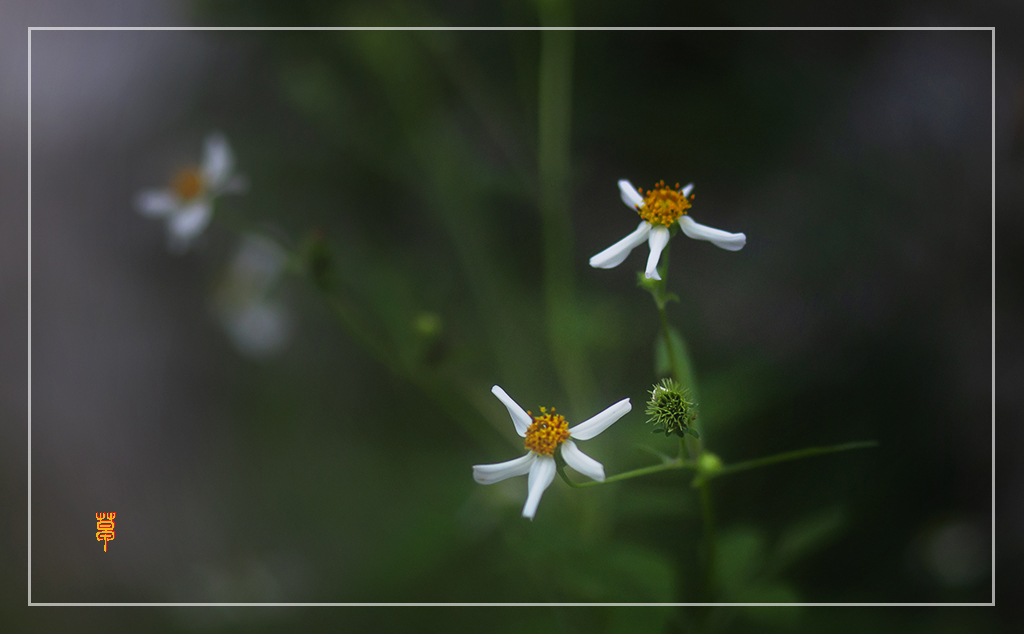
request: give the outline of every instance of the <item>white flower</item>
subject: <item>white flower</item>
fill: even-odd
[[[248,356],[267,356],[279,351],[287,344],[290,337],[292,320],[284,305],[271,297],[271,292],[279,279],[287,261],[287,254],[279,245],[265,237],[255,234],[248,234],[244,239],[228,270],[224,281],[218,290],[215,301],[215,309],[228,335],[239,351]]]
[[[528,496],[523,509],[523,517],[533,519],[543,493],[553,480],[556,472],[555,452],[560,446],[562,457],[567,465],[582,474],[598,481],[606,479],[602,465],[579,450],[573,440],[587,440],[595,437],[632,409],[629,399],[623,399],[591,418],[569,429],[564,417],[541,407],[541,415],[536,417],[524,410],[500,387],[496,385],[490,390],[505,405],[520,436],[525,438],[525,447],[530,451],[520,458],[502,463],[472,466],[474,479],[481,484],[491,484],[516,476],[528,474]]]
[[[693,183],[679,190],[678,183],[673,190],[660,182],[645,195],[627,180],[619,180],[620,197],[626,205],[638,212],[643,219],[634,232],[590,259],[590,266],[597,268],[613,268],[623,262],[630,252],[646,240],[650,248],[645,274],[648,279],[660,280],[657,267],[660,256],[669,239],[669,227],[677,221],[683,232],[690,238],[709,241],[721,248],[732,251],[741,250],[746,243],[745,233],[730,233],[702,225],[694,221],[686,212],[691,207]]]
[[[193,239],[202,233],[211,220],[215,197],[225,193],[235,193],[245,191],[246,183],[244,177],[234,174],[234,158],[226,138],[221,133],[211,133],[205,138],[202,165],[183,168],[176,175],[168,188],[141,191],[136,198],[135,207],[145,216],[163,218],[167,220],[169,248],[182,253]]]

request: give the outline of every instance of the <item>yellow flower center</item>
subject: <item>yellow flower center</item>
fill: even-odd
[[[200,172],[197,168],[191,167],[183,169],[177,173],[172,182],[172,189],[177,196],[183,200],[190,200],[200,195],[204,188],[204,184],[202,176]]]
[[[570,438],[567,423],[563,416],[555,414],[554,407],[549,413],[545,407],[540,408],[541,416],[533,417],[534,421],[527,429],[524,447],[540,455],[553,455],[558,445]],[[532,416],[532,412],[527,413]]]
[[[693,195],[691,195],[689,200],[683,195],[678,183],[671,189],[665,186],[664,181],[660,181],[644,195],[642,188],[638,188],[638,192],[644,199],[644,205],[636,207],[639,214],[647,223],[669,226],[681,216],[686,214],[686,210],[690,208]]]

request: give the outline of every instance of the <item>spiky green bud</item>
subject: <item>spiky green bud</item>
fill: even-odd
[[[646,414],[650,417],[647,422],[654,424],[654,433],[664,432],[666,436],[674,434],[681,437],[687,434],[699,439],[698,433],[690,427],[696,418],[695,403],[689,400],[689,391],[685,389],[677,382],[669,378],[655,385],[651,391],[651,397],[647,403]]]

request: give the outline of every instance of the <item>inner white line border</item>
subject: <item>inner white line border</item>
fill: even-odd
[[[828,606],[868,607],[995,606],[995,27],[28,27],[29,148],[28,209],[29,320],[28,397],[29,510],[28,559],[28,605],[46,607],[302,607],[421,607],[425,606],[448,607],[493,607],[497,606],[520,607],[550,606],[567,607],[590,606],[681,607],[687,606],[760,607]],[[211,603],[38,603],[32,601],[32,31],[987,31],[991,33],[992,47],[992,217],[991,239],[992,259],[992,365],[991,369],[992,391],[992,552],[991,556],[992,600],[988,602],[968,603]]]

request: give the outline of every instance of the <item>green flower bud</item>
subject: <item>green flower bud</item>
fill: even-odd
[[[665,379],[659,384],[655,385],[651,391],[651,397],[647,405],[646,414],[650,417],[647,422],[654,424],[654,433],[664,432],[666,436],[674,434],[681,437],[687,434],[699,439],[697,432],[690,427],[696,417],[695,404],[688,399],[689,391],[684,389],[681,385],[672,379]]]
[[[723,467],[721,459],[716,455],[710,452],[705,451],[700,455],[698,462],[698,469],[702,474],[711,475],[717,474]]]

